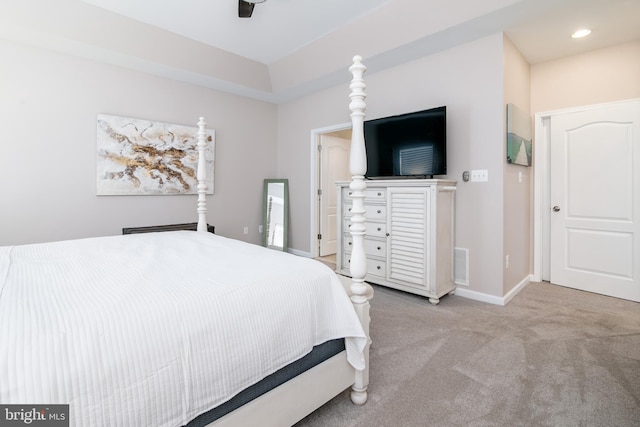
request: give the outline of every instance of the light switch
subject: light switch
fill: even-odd
[[[471,173],[471,181],[474,182],[488,182],[488,170],[472,170]]]

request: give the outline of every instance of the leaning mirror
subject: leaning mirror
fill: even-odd
[[[264,179],[264,185],[263,228],[263,246],[283,251],[287,251],[288,247],[288,179]]]

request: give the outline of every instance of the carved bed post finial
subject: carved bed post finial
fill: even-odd
[[[207,144],[206,139],[206,124],[204,118],[200,116],[198,123],[197,143],[198,155],[198,159],[197,178],[198,182],[197,186],[198,196],[197,207],[198,217],[197,232],[207,232],[207,223],[206,214],[207,210],[206,201],[206,193],[207,189],[206,176],[206,156],[205,152]]]
[[[352,177],[350,185],[351,195],[353,202],[350,231],[352,238],[352,248],[350,265],[352,302],[365,329],[365,333],[369,338],[369,304],[367,296],[368,286],[364,281],[366,274],[366,259],[364,247],[364,237],[366,232],[364,203],[366,184],[364,178],[367,166],[363,127],[366,105],[365,100],[366,96],[365,91],[366,86],[362,77],[366,69],[360,56],[355,56],[349,70],[353,77],[350,84],[350,104],[352,127],[352,136],[350,152],[350,170]],[[352,388],[351,397],[352,401],[357,404],[364,404],[367,399],[367,390],[369,378],[369,342],[364,349],[365,369],[356,373],[356,381]]]

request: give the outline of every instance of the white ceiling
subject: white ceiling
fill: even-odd
[[[282,58],[321,37],[367,13],[389,0],[268,0],[264,3],[256,5],[251,18],[238,18],[238,0],[83,0],[85,2],[204,43],[267,64]]]
[[[237,18],[237,0],[84,0],[85,2],[134,19],[265,64],[271,64],[372,12],[383,5],[393,12],[389,16],[406,16],[408,20],[414,10],[412,3],[430,2],[433,6],[427,18],[432,22],[440,16],[444,19],[472,8],[480,2],[496,9],[481,20],[471,18],[467,23],[469,31],[476,30],[478,25],[505,32],[531,64],[633,40],[640,39],[640,0],[539,0],[533,1],[511,0],[459,0],[453,1],[419,0],[269,0],[255,6],[252,18]],[[587,39],[573,40],[569,35],[575,30],[586,25],[594,31]],[[402,28],[402,22],[396,22],[391,31],[416,32],[417,28]],[[529,2],[531,6],[521,6]],[[423,32],[428,35],[428,28]]]

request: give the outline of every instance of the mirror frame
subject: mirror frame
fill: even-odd
[[[263,186],[263,222],[262,245],[265,247],[278,250],[279,249],[285,252],[289,251],[288,250],[289,213],[289,198],[288,179],[265,179]],[[283,205],[283,247],[281,248],[267,245],[268,218],[268,189],[270,183],[280,183],[284,184]]]

